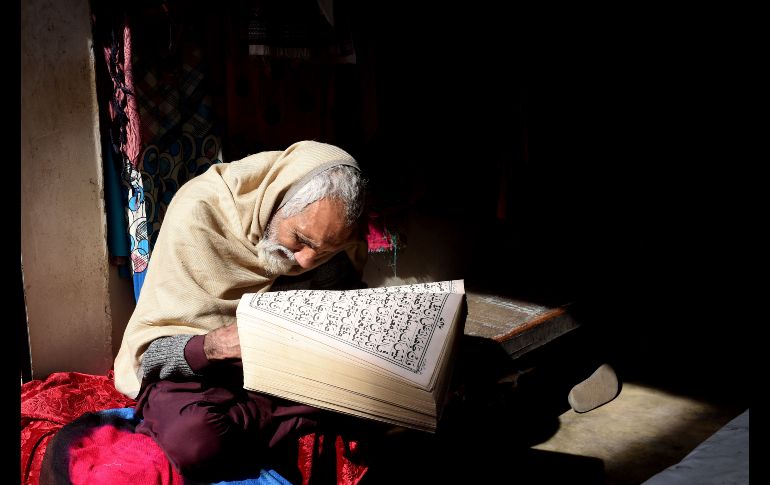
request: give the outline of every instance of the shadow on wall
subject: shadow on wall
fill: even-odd
[[[394,251],[370,253],[363,278],[368,287],[391,286],[457,279],[464,279],[466,290],[494,294],[544,304],[563,304],[573,299],[580,275],[575,264],[570,265],[566,260],[572,253],[561,248],[570,241],[555,241],[529,232],[539,232],[529,227],[532,216],[521,217],[523,228],[489,218],[485,219],[475,218],[432,207],[428,204],[419,204],[390,218],[388,230],[398,234],[404,246]]]
[[[371,287],[391,286],[457,279],[463,279],[461,255],[462,251],[461,232],[456,224],[445,216],[430,214],[418,209],[396,219],[391,229],[403,237],[404,246],[398,250],[371,254],[364,271],[364,281]]]

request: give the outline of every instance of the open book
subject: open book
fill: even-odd
[[[463,280],[448,281],[345,291],[319,290],[292,290],[243,295],[237,310],[237,321],[243,364],[245,388],[325,409],[427,431],[435,431],[445,401],[457,348],[465,323],[465,293]]]

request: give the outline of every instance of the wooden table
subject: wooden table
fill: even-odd
[[[465,327],[465,334],[494,340],[500,343],[512,358],[518,357],[547,343],[579,326],[579,324],[569,312],[569,305],[551,307],[497,295],[466,291],[468,311]]]

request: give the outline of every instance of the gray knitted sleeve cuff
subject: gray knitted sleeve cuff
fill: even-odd
[[[195,335],[176,335],[172,336],[159,338],[151,342],[142,358],[141,365],[141,372],[144,379],[151,382],[172,377],[192,377],[197,375],[190,367],[185,358],[184,350],[187,343]]]

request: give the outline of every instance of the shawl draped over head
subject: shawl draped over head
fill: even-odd
[[[183,334],[200,335],[235,321],[236,308],[242,294],[266,292],[277,277],[266,272],[255,246],[265,232],[273,213],[316,173],[335,165],[359,166],[349,154],[334,146],[312,141],[301,141],[282,151],[261,152],[230,163],[213,165],[205,172],[183,185],[169,204],[154,250],[138,302],[125,330],[121,346],[115,361],[115,385],[118,390],[129,397],[136,398],[141,386],[140,366],[141,357],[151,342],[160,337]],[[356,269],[361,273],[367,254],[365,238],[353,238],[341,250],[347,253]],[[321,265],[334,255],[330,254],[317,262]],[[304,270],[297,269],[291,274],[298,274]]]

